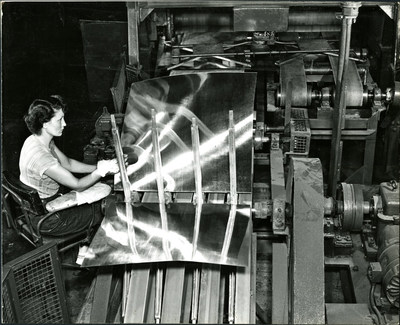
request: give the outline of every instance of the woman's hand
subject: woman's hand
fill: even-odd
[[[102,160],[98,161],[97,166],[97,172],[103,177],[107,175],[108,174],[114,174],[118,172],[119,172],[119,168],[118,163],[116,158],[109,160]]]

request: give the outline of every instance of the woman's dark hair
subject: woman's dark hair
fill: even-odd
[[[28,113],[24,116],[24,120],[27,126],[31,133],[39,135],[41,132],[44,123],[49,122],[54,115],[56,111],[60,110],[66,111],[67,107],[62,97],[58,95],[51,95],[48,100],[37,99],[33,101],[29,108]]]

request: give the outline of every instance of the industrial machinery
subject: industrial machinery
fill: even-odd
[[[114,155],[119,159],[121,173],[114,178],[115,194],[105,203],[106,216],[83,261],[85,267],[99,266],[109,271],[100,274],[95,292],[90,322],[110,321],[172,323],[373,324],[399,323],[399,173],[400,85],[397,73],[399,69],[399,8],[397,3],[345,2],[222,1],[211,2],[127,2],[128,56],[117,75],[114,89],[115,115],[105,110],[96,125],[96,136],[87,152]],[[105,299],[116,282],[107,279],[106,275],[120,280],[119,292]],[[124,168],[123,153],[132,158],[132,164]],[[129,96],[124,104],[125,87]]]

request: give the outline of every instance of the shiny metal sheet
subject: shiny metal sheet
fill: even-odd
[[[82,265],[83,267],[96,266],[165,261],[192,261],[205,263],[247,266],[251,238],[248,230],[251,226],[250,217],[250,206],[238,204],[232,238],[226,259],[221,256],[222,248],[230,210],[229,205],[219,204],[202,204],[202,215],[196,253],[192,256],[192,247],[195,216],[195,205],[186,203],[170,203],[166,208],[168,223],[168,233],[162,230],[158,203],[145,203],[138,206],[132,206],[137,254],[133,253],[129,243],[125,203],[112,200],[106,208],[106,215],[89,248]],[[163,248],[164,239],[168,240],[169,254],[166,254]]]
[[[140,157],[135,164],[128,166],[127,170],[132,191],[157,191],[153,161],[151,137],[151,109],[155,109],[159,136],[165,190],[179,192],[195,192],[191,135],[192,118],[196,118],[200,135],[200,156],[203,179],[203,192],[229,192],[228,125],[229,110],[233,110],[235,127],[236,163],[238,172],[237,181],[237,193],[250,193],[252,176],[252,135],[254,100],[256,81],[256,73],[216,73],[197,73],[152,79],[132,84],[130,92],[121,135],[121,141],[124,151],[132,150]],[[115,180],[115,190],[122,190],[120,178],[117,174]]]

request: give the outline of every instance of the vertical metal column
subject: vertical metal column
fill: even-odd
[[[164,181],[162,167],[162,163],[158,131],[156,117],[156,113],[153,108],[151,112],[152,118],[152,139],[154,162],[158,194],[159,206],[161,221],[161,226],[163,231],[163,235],[162,242],[164,254],[166,259],[172,260],[168,236],[168,221],[166,209],[166,201],[164,189]]]
[[[394,50],[393,65],[395,69],[395,71],[399,71],[400,67],[400,6],[399,2],[394,2],[394,9],[393,11],[394,15],[393,20],[395,25],[394,40]],[[396,75],[395,76],[395,80],[397,80]]]
[[[229,131],[228,136],[229,158],[230,182],[230,210],[229,217],[225,234],[223,246],[221,254],[221,259],[227,259],[228,252],[230,245],[233,232],[234,224],[236,216],[237,196],[236,167],[236,156],[235,133],[235,126],[234,121],[233,112],[231,109],[229,112]],[[228,315],[228,320],[229,324],[233,324],[235,321],[235,304],[236,282],[236,273],[233,271],[229,273]]]
[[[137,2],[127,2],[127,9],[128,31],[128,49],[129,63],[130,65],[139,66],[139,39],[138,35],[139,23],[139,10]]]
[[[197,245],[200,228],[200,224],[203,201],[202,184],[201,164],[200,159],[200,141],[198,127],[196,118],[192,118],[191,134],[192,138],[192,146],[194,166],[195,186],[196,190],[194,203],[196,204],[195,216],[195,220],[193,236],[193,241],[192,258],[196,258],[195,257],[197,249]],[[192,305],[191,316],[191,321],[193,324],[197,323],[199,303],[200,281],[200,270],[197,266],[193,271]]]
[[[128,293],[128,297],[126,303],[126,309],[124,319],[124,323],[144,323],[146,319],[146,314],[148,307],[147,307],[149,299],[151,287],[150,269],[150,265],[138,266],[133,266],[131,271],[129,285]]]
[[[350,46],[351,36],[351,30],[352,24],[358,16],[358,9],[362,4],[359,2],[344,2],[342,5],[343,11],[342,15],[338,18],[342,18],[342,26],[339,57],[338,68],[336,83],[336,93],[333,116],[334,120],[332,134],[331,150],[330,177],[329,191],[331,196],[335,198],[336,196],[336,188],[341,168],[341,156],[343,144],[341,138],[342,130],[344,127],[344,122],[346,107],[346,92],[345,77],[347,72],[348,66]]]
[[[230,204],[231,206],[226,230],[221,255],[222,260],[227,258],[228,252],[230,246],[234,225],[236,216],[237,198],[237,192],[236,169],[236,157],[235,134],[235,127],[233,115],[233,111],[231,109],[229,112],[229,132],[228,136],[229,156],[230,183]]]
[[[131,203],[131,197],[130,184],[126,169],[119,133],[115,118],[115,115],[111,115],[111,128],[114,144],[115,150],[120,171],[121,181],[123,186],[125,206],[127,220],[128,234],[128,238],[130,247],[134,255],[138,255],[136,247],[136,243],[133,217],[133,213]],[[122,306],[122,311],[121,313],[123,318],[125,317],[126,305],[127,300],[129,296],[130,278],[129,271],[125,265],[123,281]]]

